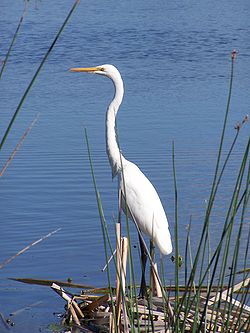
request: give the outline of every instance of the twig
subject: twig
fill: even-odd
[[[110,257],[108,261],[102,269],[101,271],[104,272],[107,268],[109,263],[110,263],[117,251],[116,248]]]
[[[14,316],[23,312],[24,311],[31,309],[31,308],[41,304],[43,303],[42,301],[38,301],[32,304],[22,308],[10,313],[10,316]]]
[[[79,321],[76,320],[77,317],[78,320],[78,316],[81,318],[85,317],[84,316],[81,310],[75,300],[70,296],[69,296],[63,288],[59,286],[54,283],[51,286],[51,288],[65,300],[67,301],[70,307],[72,307],[71,310],[72,316],[73,316],[76,323],[77,325]],[[76,313],[76,319],[74,315],[75,315]],[[80,326],[80,323],[79,324]]]
[[[13,260],[20,255],[28,250],[33,246],[39,243],[45,239],[49,237],[60,230],[62,229],[60,228],[56,229],[56,230],[51,232],[45,236],[44,236],[37,240],[33,242],[24,248],[13,256],[6,260],[1,264],[0,265],[0,269],[2,269],[2,268]]]
[[[27,135],[30,131],[38,119],[39,117],[39,113],[30,125],[26,130],[16,146],[8,160],[2,169],[0,173],[0,177],[2,177],[2,176],[10,163],[13,159],[15,155],[21,146],[25,139]]]

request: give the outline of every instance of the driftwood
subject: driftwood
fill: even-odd
[[[133,312],[133,323],[129,322],[129,317],[123,313],[124,307],[121,307],[119,322],[119,327],[114,319],[117,314],[113,312],[113,306],[117,306],[116,295],[112,298],[108,295],[104,295],[94,300],[88,298],[84,295],[85,299],[80,301],[77,305],[81,312],[76,312],[75,299],[65,297],[64,292],[60,295],[72,306],[67,306],[64,322],[68,324],[72,323],[95,330],[101,329],[102,332],[132,332],[132,325],[136,331],[140,326],[140,332],[173,332],[172,327],[169,322],[171,320],[166,312],[166,305],[161,297],[152,297],[149,303],[146,299],[134,299],[131,308],[131,299],[124,297],[125,305],[131,315]],[[208,306],[206,317],[206,326],[207,332],[212,332],[216,321],[216,328],[215,332],[230,332],[235,333],[239,332],[237,328],[241,327],[241,332],[248,332],[247,327],[250,317],[250,313],[241,307],[241,316],[240,321],[237,325],[237,315],[239,308],[235,307],[228,319],[227,315],[223,310],[222,304],[220,310],[213,313],[212,304]],[[194,323],[194,317],[198,315],[194,305],[190,310],[185,322],[185,332],[192,332]],[[206,298],[201,296],[198,316],[200,317],[204,307]],[[230,323],[229,327],[235,328],[232,330],[225,331],[225,323],[229,319]],[[180,322],[185,318],[185,311],[179,313]],[[173,306],[175,301],[172,296],[169,303]],[[205,329],[205,323],[202,324],[203,332]],[[236,307],[233,303],[231,306]]]
[[[170,304],[173,309],[175,305],[175,296],[170,296],[168,305],[164,302],[164,298],[153,296],[148,300],[135,298],[132,300],[126,296],[126,292],[124,283],[126,275],[125,269],[126,253],[123,246],[123,237],[116,253],[121,256],[119,265],[120,269],[117,273],[117,279],[121,282],[117,282],[117,289],[112,297],[107,293],[99,297],[89,294],[84,291],[79,295],[73,297],[60,287],[51,287],[67,301],[67,308],[64,319],[64,323],[86,328],[95,331],[121,333],[139,332],[172,333],[174,325],[171,320],[171,317],[167,311]],[[205,291],[199,298],[198,312],[195,301],[187,315],[185,308],[178,311],[179,321],[184,328],[184,332],[188,332],[197,331],[197,322],[202,319],[202,314],[206,309],[206,315],[204,320],[201,324],[202,331],[211,332],[238,333],[249,333],[250,311],[249,307],[237,300],[232,300],[232,293],[239,291],[243,287],[249,287],[250,279],[246,279],[231,288],[221,292],[220,303],[220,309],[216,308],[215,304],[219,299],[217,293],[219,288],[214,287],[215,293],[207,303]],[[228,315],[227,310],[230,304],[231,310]],[[191,298],[195,297],[194,293]]]
[[[24,283],[37,285],[50,286],[54,283],[58,284],[59,286],[71,288],[82,289],[84,294],[94,298],[99,296],[94,295],[109,293],[109,287],[103,287],[97,288],[93,286],[76,283],[64,281],[56,280],[41,279],[27,278],[8,278],[11,280]],[[216,285],[211,287],[211,292],[214,293],[227,290],[227,286],[225,285],[221,287]],[[187,291],[195,292],[194,288],[186,287],[180,284],[179,289],[179,293]],[[175,291],[175,286],[172,285],[168,286],[164,286],[164,290],[170,293]],[[238,290],[234,290],[233,293],[237,294],[241,294],[242,292],[246,293],[250,293],[248,290],[244,290],[244,285]],[[199,287],[200,293],[206,293],[208,288],[206,285]],[[114,290],[116,289],[112,288]],[[138,287],[140,286],[135,286]]]
[[[130,287],[125,285],[126,276],[127,244],[127,239],[123,237],[117,243],[116,255],[117,265],[117,277],[116,288],[94,288],[89,286],[68,282],[44,280],[26,279],[14,279],[21,282],[43,285],[50,285],[53,290],[65,300],[66,304],[66,311],[62,323],[77,328],[79,332],[100,332],[121,333],[139,332],[172,333],[174,325],[169,308],[175,309],[176,303],[174,286],[161,288],[161,292],[167,290],[168,298],[166,304],[166,297],[156,297],[152,291],[150,297],[143,299],[136,297],[128,297]],[[233,294],[238,294],[243,293],[244,298],[249,292],[250,278],[246,278],[241,282],[236,284],[230,288],[214,286],[211,289],[211,297],[207,300],[207,286],[198,289],[200,292],[198,301],[195,288],[190,288],[190,300],[191,308],[187,310],[183,301],[183,308],[179,308],[174,314],[178,319],[182,332],[197,332],[198,325],[203,332],[246,333],[250,332],[250,308],[248,304],[244,304],[237,299],[233,299]],[[81,292],[76,295],[62,288],[62,286],[70,288],[82,288]],[[179,288],[180,301],[187,288],[183,286]]]
[[[79,332],[84,332],[89,333],[95,331],[109,332],[113,333],[122,332],[131,332],[131,326],[135,327],[135,331],[140,325],[140,332],[149,332],[162,333],[173,333],[171,321],[167,312],[167,307],[164,298],[152,296],[149,301],[145,299],[130,299],[125,295],[124,287],[119,300],[120,305],[119,331],[117,331],[116,320],[116,314],[118,301],[115,288],[111,288],[113,296],[111,297],[109,288],[89,288],[90,286],[59,281],[60,285],[49,280],[19,279],[14,280],[27,283],[43,285],[52,285],[54,291],[64,299],[67,305],[63,320],[63,324],[78,328]],[[213,332],[215,324],[216,326],[215,332],[240,333],[238,332],[246,333],[250,332],[250,311],[248,305],[232,298],[232,294],[240,294],[244,289],[244,293],[250,293],[249,286],[250,280],[248,278],[229,289],[224,286],[222,290],[217,286],[213,286],[212,293],[207,305],[205,322],[202,325],[202,331]],[[205,307],[207,287],[205,286],[201,288],[201,294],[197,311],[195,301],[187,315],[185,309],[179,311],[179,321],[183,324],[185,328],[184,332],[192,332],[196,316],[200,317]],[[171,295],[171,291],[174,295],[174,286],[169,287],[165,287],[169,293],[169,303],[174,309],[175,297]],[[78,288],[83,289],[77,296],[61,287]],[[220,299],[220,309],[217,308],[218,292],[223,296]],[[225,324],[228,319],[230,329],[225,332]],[[229,317],[227,311],[229,304],[231,308]],[[133,314],[133,322],[129,322],[131,316],[127,314]],[[181,287],[180,289],[183,293],[186,287]],[[193,291],[191,298],[196,297]],[[126,309],[126,316],[123,309]],[[237,330],[240,326],[241,331]]]

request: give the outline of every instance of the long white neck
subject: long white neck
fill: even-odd
[[[123,98],[124,92],[123,82],[120,75],[116,75],[115,77],[110,77],[113,82],[115,89],[115,93],[114,97],[107,110],[106,115],[106,150],[109,160],[112,171],[112,175],[114,178],[121,169],[121,161],[123,158],[121,154],[117,143],[116,136],[115,121],[118,110]]]

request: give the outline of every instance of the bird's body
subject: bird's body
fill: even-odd
[[[113,65],[104,65],[100,66],[87,68],[72,68],[71,71],[78,72],[91,72],[109,77],[113,82],[115,89],[115,95],[107,110],[106,117],[106,149],[112,171],[112,177],[118,175],[120,190],[122,194],[122,207],[125,214],[132,218],[142,232],[150,237],[153,242],[159,249],[162,254],[166,255],[172,252],[172,244],[166,215],[160,199],[154,187],[148,179],[135,164],[125,159],[119,149],[116,138],[115,123],[116,115],[123,98],[124,91],[122,79],[118,70]]]
[[[172,247],[167,218],[161,202],[157,193],[153,185],[137,166],[135,164],[124,159],[123,166],[123,174],[119,173],[120,185],[120,189],[122,193],[122,207],[125,214],[126,214],[126,203],[128,207],[128,214],[132,214],[131,218],[135,220],[138,226],[143,233],[150,237],[153,242],[153,244],[157,246],[162,254],[166,255],[172,252]]]

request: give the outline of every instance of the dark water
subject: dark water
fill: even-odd
[[[234,124],[249,113],[250,60],[250,40],[249,1],[224,1],[199,4],[195,1],[123,1],[82,1],[78,7],[50,56],[23,106],[12,131],[2,151],[0,161],[2,167],[23,133],[39,112],[39,119],[28,135],[24,143],[0,181],[1,232],[0,237],[0,263],[30,243],[56,229],[61,228],[59,232],[35,246],[0,271],[0,312],[7,316],[12,312],[35,303],[34,307],[13,317],[16,324],[11,331],[20,333],[46,331],[49,323],[56,321],[52,313],[61,311],[64,303],[48,289],[35,286],[28,286],[9,281],[7,277],[27,277],[64,280],[70,277],[76,282],[98,286],[106,284],[106,274],[100,271],[105,262],[100,225],[91,176],[84,136],[84,127],[88,131],[97,183],[101,193],[105,214],[112,233],[113,216],[117,214],[116,181],[111,181],[111,174],[105,152],[104,129],[104,113],[113,93],[113,86],[107,79],[89,75],[70,74],[67,69],[73,66],[91,66],[107,63],[115,64],[121,72],[125,83],[126,94],[118,118],[119,133],[123,154],[129,159],[137,163],[158,189],[169,218],[170,228],[173,235],[174,202],[171,149],[174,139],[176,150],[176,160],[179,195],[180,245],[183,254],[187,225],[192,214],[194,232],[191,241],[195,245],[200,229],[213,174],[218,142],[226,105],[230,67],[230,53],[235,47],[239,52],[236,63],[233,96],[225,145],[230,143],[235,133]],[[1,113],[0,131],[2,135],[24,91],[72,5],[72,1],[43,1],[30,1],[21,30],[0,83]],[[212,245],[216,243],[224,212],[249,132],[249,125],[243,129],[223,181],[222,189],[219,193],[217,212],[212,223]],[[23,1],[13,3],[4,0],[0,1],[0,59],[4,58],[23,9]],[[173,280],[173,266],[168,258],[164,258],[168,277]],[[132,227],[133,243],[138,244],[135,233]],[[133,249],[135,258],[138,250]]]

